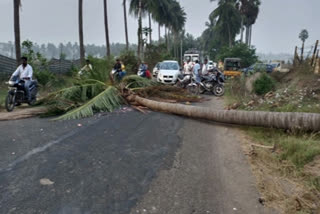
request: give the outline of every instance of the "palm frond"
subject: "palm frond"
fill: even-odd
[[[119,93],[117,89],[114,87],[110,86],[105,90],[85,104],[80,107],[73,110],[60,117],[59,117],[55,120],[63,120],[78,119],[91,116],[96,112],[106,112],[106,111],[110,112],[121,105],[124,101],[122,97]]]
[[[129,75],[131,76],[127,76],[121,81],[125,84],[127,88],[139,88],[146,87],[150,86],[157,85],[157,83],[152,81],[152,80],[147,79],[136,75]]]

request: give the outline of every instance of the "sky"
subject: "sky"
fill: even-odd
[[[252,42],[258,52],[267,53],[293,53],[295,45],[302,45],[298,37],[299,33],[302,29],[307,29],[309,33],[308,45],[312,45],[316,39],[320,39],[320,29],[317,22],[320,18],[319,7],[320,9],[320,0],[262,0],[259,17],[256,23],[253,27]],[[22,0],[21,21],[21,40],[29,39],[39,44],[50,42],[57,44],[78,41],[78,18],[77,14],[78,10],[77,0]],[[105,36],[103,14],[103,0],[84,0],[84,37],[86,44],[93,44],[100,45],[105,44]],[[205,28],[205,23],[208,19],[209,14],[217,7],[217,4],[208,0],[179,0],[187,14],[186,32],[193,34],[195,36],[200,36]],[[110,38],[111,42],[125,42],[122,0],[108,0],[109,25],[110,29]],[[13,22],[13,0],[0,0],[0,42],[14,41]],[[128,25],[129,27],[129,38],[130,42],[136,43],[137,39],[137,21],[133,16],[129,15]],[[158,28],[154,22],[153,38],[158,39]],[[148,22],[144,19],[144,26]]]

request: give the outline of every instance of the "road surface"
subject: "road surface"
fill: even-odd
[[[53,214],[86,213],[170,213],[174,214],[203,213],[271,213],[258,203],[259,195],[255,187],[255,181],[246,159],[241,150],[239,136],[232,128],[202,121],[197,121],[176,116],[152,112],[145,115],[127,108],[117,112],[93,117],[88,119],[69,121],[54,121],[36,118],[21,120],[0,122],[0,213],[48,213]],[[202,105],[218,108],[221,101],[215,99]]]

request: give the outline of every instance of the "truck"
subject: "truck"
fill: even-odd
[[[200,63],[201,59],[201,52],[196,49],[191,49],[187,50],[184,54],[184,63],[185,63],[189,60],[194,63],[196,62],[194,61],[198,60]]]

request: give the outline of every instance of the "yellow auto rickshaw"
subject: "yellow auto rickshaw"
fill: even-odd
[[[229,77],[233,78],[236,77],[241,76],[242,72],[241,71],[241,59],[239,58],[225,58],[224,63],[224,73],[225,77]]]

